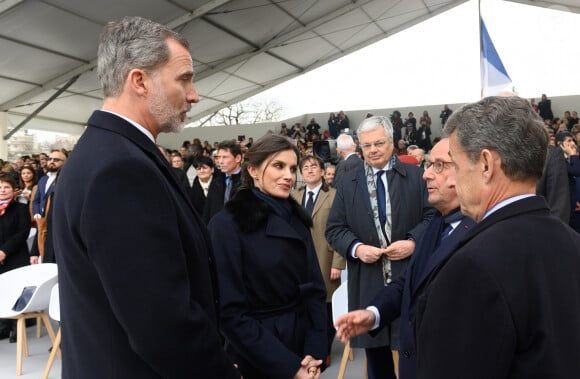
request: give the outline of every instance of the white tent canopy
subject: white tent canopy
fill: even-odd
[[[259,93],[278,84],[309,71],[416,24],[467,1],[464,0],[187,0],[5,0],[0,2],[0,89],[0,129],[5,140],[22,125],[30,129],[79,133],[91,112],[102,105],[102,93],[95,74],[98,34],[106,22],[127,15],[139,15],[167,25],[185,35],[190,42],[196,73],[195,81],[201,100],[188,115],[190,122]],[[575,0],[545,1],[523,0],[518,2],[578,11]]]

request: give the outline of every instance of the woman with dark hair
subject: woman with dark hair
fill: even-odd
[[[312,219],[290,195],[296,177],[299,155],[298,149],[288,138],[273,134],[256,141],[246,153],[239,190],[220,212],[213,217],[209,225],[220,283],[221,324],[229,351],[245,379],[267,379],[318,378],[324,366],[321,359],[326,357],[326,293],[310,232]]]
[[[205,205],[208,192],[214,188],[210,185],[215,182],[213,181],[214,163],[212,159],[206,156],[199,156],[194,163],[197,174],[193,182],[191,189],[191,200],[196,211],[201,215],[203,215]]]
[[[16,268],[24,266],[29,263],[29,256],[26,241],[30,231],[30,215],[27,206],[14,201],[14,195],[16,187],[16,182],[12,176],[8,174],[0,174],[0,274]]]
[[[28,204],[31,198],[31,194],[34,186],[37,184],[36,171],[31,165],[26,165],[22,167],[20,172],[19,189],[20,187],[19,193],[16,197],[17,201],[23,204]]]
[[[0,275],[13,269],[25,266],[29,264],[29,253],[26,241],[30,231],[31,219],[29,211],[27,206],[14,200],[14,196],[16,187],[16,181],[10,174],[0,173]],[[14,330],[15,323],[11,320],[0,320],[0,339],[6,338],[10,335],[11,342],[16,341]]]

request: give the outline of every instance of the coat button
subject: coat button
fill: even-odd
[[[409,351],[405,351],[404,350],[403,355],[405,358],[410,358],[411,355]]]

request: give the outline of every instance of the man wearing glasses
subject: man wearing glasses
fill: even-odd
[[[459,209],[459,201],[455,188],[455,170],[448,156],[449,140],[445,138],[435,145],[426,164],[426,169],[423,175],[429,195],[429,203],[437,209],[435,216],[422,236],[417,242],[414,253],[404,275],[400,276],[389,285],[381,289],[366,309],[353,311],[337,319],[338,335],[345,344],[350,337],[370,331],[373,335],[397,317],[401,316],[399,360],[399,379],[412,379],[416,377],[416,354],[414,328],[417,301],[423,292],[425,284],[431,273],[459,242],[475,223],[470,219],[462,215]]]
[[[327,221],[326,238],[333,248],[347,259],[349,309],[359,309],[368,305],[378,291],[402,274],[415,248],[415,242],[425,230],[435,211],[429,206],[427,188],[422,178],[423,170],[417,166],[401,163],[393,153],[393,127],[386,117],[376,116],[365,119],[360,125],[357,132],[364,158],[358,166],[344,173]],[[395,378],[393,361],[390,357],[390,349],[398,350],[398,321],[383,328],[373,336],[367,334],[351,338],[351,346],[355,348],[365,348],[367,359],[368,378]]]
[[[54,189],[54,184],[57,174],[64,164],[67,158],[67,156],[62,152],[58,150],[54,150],[49,155],[46,166],[47,172],[39,181],[37,187],[33,200],[32,207],[32,211],[34,219],[37,220],[44,215],[44,208],[47,198]]]

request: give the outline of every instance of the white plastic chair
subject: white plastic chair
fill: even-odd
[[[56,264],[49,263],[47,264],[39,264],[26,266],[12,270],[0,275],[0,314],[0,318],[11,319],[17,320],[17,336],[16,351],[17,355],[16,368],[16,375],[22,375],[22,357],[28,355],[25,320],[27,319],[40,317],[46,328],[52,342],[54,343],[55,337],[49,318],[45,311],[49,305],[51,288],[57,283],[58,273]],[[11,310],[20,296],[24,288],[29,286],[36,286],[36,290],[25,307],[20,311]]]
[[[50,299],[49,310],[49,314],[51,318],[57,321],[60,321],[60,315],[59,292],[58,282],[52,289]],[[58,331],[55,338],[49,358],[46,366],[44,371],[42,379],[47,379],[49,375],[51,369],[55,358],[60,349],[61,335],[61,328],[59,327]]]
[[[333,323],[336,324],[337,319],[344,314],[348,313],[348,281],[346,280],[334,291],[332,298],[332,303]],[[342,357],[338,374],[338,379],[343,379],[345,373],[346,367],[348,360],[354,360],[352,350],[350,346],[350,342],[347,342],[344,349]]]

